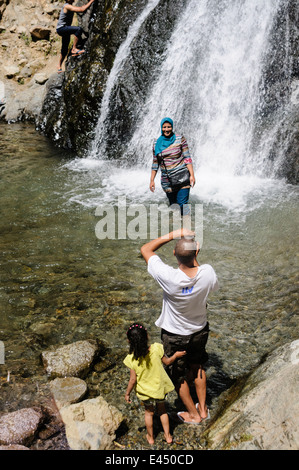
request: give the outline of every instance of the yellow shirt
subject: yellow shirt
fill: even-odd
[[[162,344],[158,343],[155,343],[150,346],[148,354],[144,357],[135,360],[132,354],[127,355],[123,362],[128,367],[136,372],[137,379],[136,388],[136,394],[138,398],[145,400],[150,398],[159,399],[164,399],[166,394],[173,390],[174,386],[166,372],[162,363],[162,358],[164,354],[164,349]]]

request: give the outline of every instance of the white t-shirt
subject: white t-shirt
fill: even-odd
[[[148,261],[148,272],[158,283],[163,288],[163,302],[161,315],[155,323],[158,327],[175,334],[186,335],[192,334],[204,328],[207,322],[207,314],[206,307],[208,296],[210,292],[218,289],[218,282],[216,274],[212,266],[205,264],[198,267],[197,273],[194,278],[189,278],[181,269],[172,267],[164,263],[157,255],[152,255]]]

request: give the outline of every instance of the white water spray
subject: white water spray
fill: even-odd
[[[133,24],[129,29],[127,36],[125,40],[120,47],[116,55],[113,66],[106,83],[105,90],[101,104],[99,120],[98,121],[95,132],[95,138],[92,145],[89,157],[92,158],[98,158],[99,148],[101,144],[101,154],[105,155],[105,123],[109,109],[109,102],[113,88],[122,69],[124,63],[130,51],[130,47],[140,28],[153,9],[157,6],[160,0],[149,0],[149,2]]]
[[[188,141],[195,168],[197,183],[190,193],[202,201],[213,202],[233,209],[246,208],[248,195],[263,196],[266,185],[272,188],[276,183],[270,179],[265,179],[261,162],[267,162],[267,153],[275,136],[269,135],[268,148],[260,148],[253,155],[252,144],[254,133],[254,114],[261,98],[259,86],[270,42],[270,31],[283,0],[190,0],[176,27],[168,44],[165,59],[160,68],[157,80],[150,91],[148,98],[138,115],[138,125],[129,145],[128,161],[132,153],[138,156],[138,165],[131,169],[112,168],[112,161],[103,181],[102,174],[106,165],[101,166],[101,180],[105,199],[113,198],[117,195],[132,193],[139,202],[152,200],[153,195],[149,192],[148,187],[152,155],[152,142],[160,133],[160,119],[166,116],[172,117],[175,123],[175,131],[184,134]],[[159,1],[151,0],[129,30],[128,36],[118,52],[108,80],[90,157],[95,162],[105,161],[105,136],[111,93],[130,51],[131,42],[136,38],[143,23]],[[165,198],[158,182],[155,198]],[[86,165],[91,163],[87,158]]]

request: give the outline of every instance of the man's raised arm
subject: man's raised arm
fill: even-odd
[[[68,5],[68,3],[65,7],[65,9],[79,13],[85,12],[94,1],[95,0],[88,0],[90,1],[86,4],[79,7],[78,6]]]
[[[151,241],[143,245],[140,251],[147,264],[150,257],[154,255],[157,250],[162,246],[171,241],[175,239],[179,239],[183,237],[189,237],[193,238],[195,235],[195,233],[183,228],[171,232],[158,238]]]

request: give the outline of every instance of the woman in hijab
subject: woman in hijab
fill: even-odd
[[[161,171],[161,183],[162,189],[166,192],[170,205],[175,204],[179,204],[183,215],[183,206],[188,204],[190,188],[194,186],[195,182],[194,172],[191,158],[186,140],[183,135],[178,135],[173,132],[173,120],[168,117],[161,120],[161,136],[154,141],[153,150],[153,159],[150,184],[150,191],[155,192],[155,178],[160,165]]]

